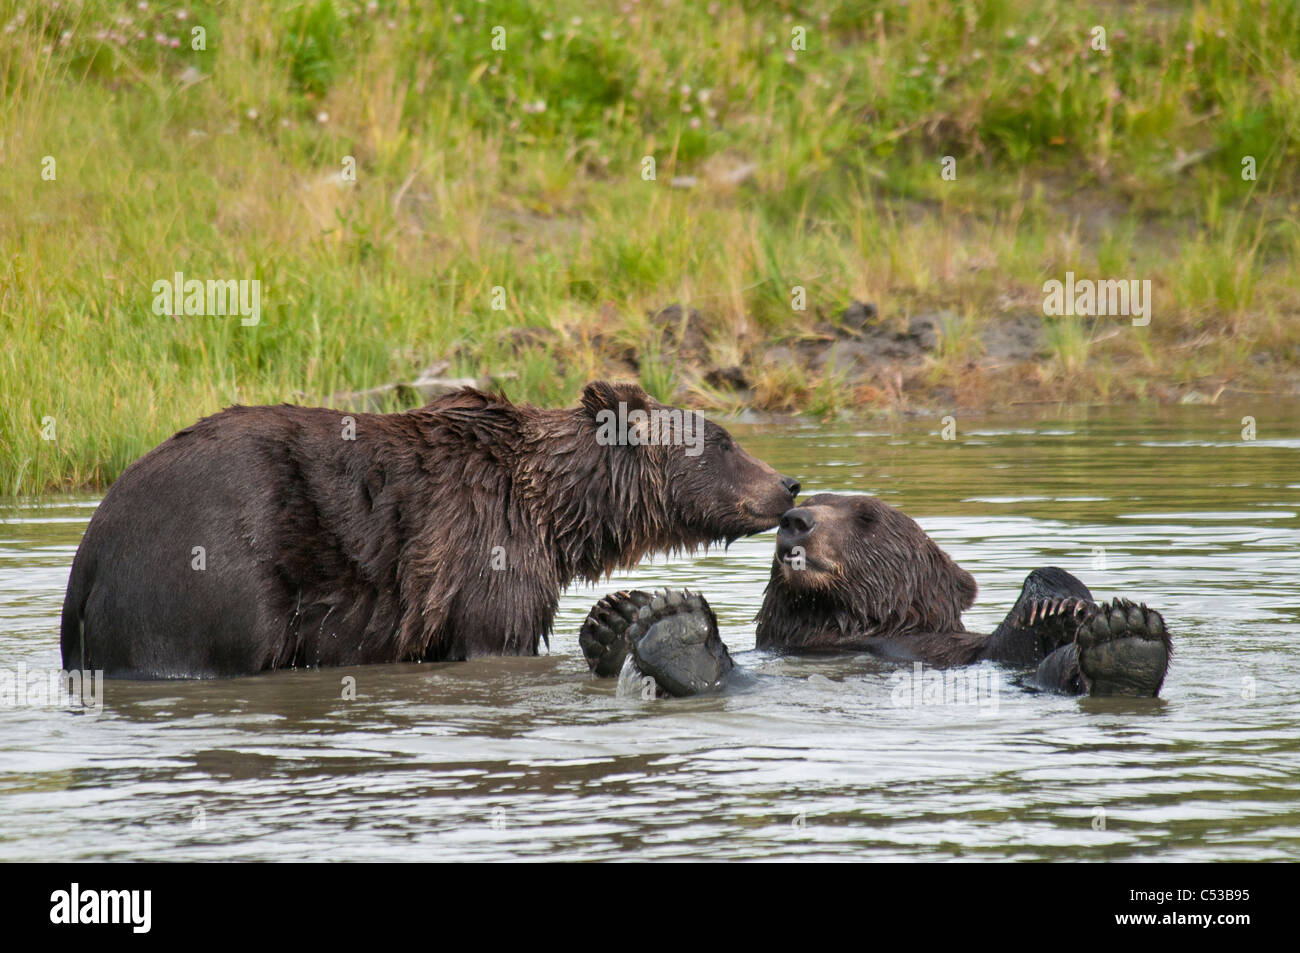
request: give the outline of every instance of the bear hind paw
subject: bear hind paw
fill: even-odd
[[[1109,603],[1099,603],[1081,620],[1076,636],[1080,672],[1090,694],[1153,697],[1157,695],[1165,677],[1172,652],[1171,638],[1160,612],[1118,597]]]

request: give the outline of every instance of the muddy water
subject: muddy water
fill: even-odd
[[[1176,661],[1159,701],[1088,700],[1025,692],[991,666],[963,691],[917,691],[894,669],[865,658],[782,660],[755,653],[751,620],[760,599],[773,541],[771,532],[701,557],[655,561],[602,586],[689,586],[707,593],[740,662],[770,675],[754,690],[726,697],[661,701],[617,697],[612,684],[586,678],[575,631],[599,590],[577,587],[564,595],[549,656],[301,672],[201,683],[108,683],[101,712],[0,707],[0,859],[306,859],[855,858],[1300,859],[1300,519],[1300,407],[1270,405],[1157,411],[1043,411],[1015,417],[959,417],[952,442],[930,418],[875,426],[732,427],[751,450],[816,490],[872,492],[909,511],[978,580],[982,594],[967,627],[988,630],[1002,617],[1029,568],[1050,563],[1075,571],[1099,594],[1128,594],[1162,608],[1178,640]],[[95,501],[63,498],[13,512],[0,525],[0,668],[57,669],[57,619],[70,561]],[[1243,441],[1241,417],[1257,418],[1257,440]],[[341,698],[347,675],[356,677],[356,700]]]

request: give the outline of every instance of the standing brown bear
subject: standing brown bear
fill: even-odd
[[[1032,670],[1036,686],[1073,694],[1157,696],[1165,676],[1171,651],[1170,637],[1160,613],[1122,599],[1097,603],[1084,583],[1057,567],[1038,568],[1027,577],[1017,602],[992,635],[966,632],[960,615],[975,603],[976,581],[935,544],[913,519],[870,496],[815,495],[782,516],[770,579],[757,620],[757,648],[790,653],[867,652],[892,660],[949,667],[987,660]],[[716,620],[703,597],[687,592],[621,592],[605,598],[592,609],[579,636],[589,667],[598,675],[650,676],[663,694],[686,695],[718,689],[741,677],[718,634]]]
[[[468,388],[406,413],[346,415],[334,410],[293,406],[233,407],[181,431],[126,469],[94,514],[73,563],[62,615],[61,643],[64,668],[101,669],[110,677],[181,678],[243,675],[278,668],[533,654],[550,632],[561,588],[576,578],[592,581],[655,552],[685,550],[770,529],[792,504],[800,486],[742,450],[723,429],[697,415],[663,406],[634,384],[587,384],[577,408],[548,411]]]

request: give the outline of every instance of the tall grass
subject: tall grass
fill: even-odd
[[[1126,397],[1146,393],[1146,381],[1241,366],[1255,341],[1288,364],[1300,360],[1296,164],[1300,154],[1300,4],[1240,5],[1223,0],[1160,6],[1001,0],[997,2],[613,3],[344,2],[66,3],[0,2],[0,493],[102,485],[174,429],[233,402],[308,401],[409,376],[442,359],[459,375],[495,375],[516,398],[566,403],[584,378],[626,368],[627,350],[651,354],[640,373],[653,390],[709,400],[693,369],[665,351],[647,314],[678,300],[702,312],[710,356],[747,367],[760,405],[837,413],[845,403],[843,381],[762,363],[769,345],[798,336],[854,299],[875,301],[886,315],[940,308],[971,316],[959,335],[969,344],[981,323],[1041,308],[1041,283],[1066,271],[1152,278],[1158,294],[1150,334],[1120,333],[1090,348],[1067,329],[1053,338],[1057,361],[1133,360]],[[189,277],[261,280],[262,322],[154,314],[151,285],[181,270]],[[807,311],[791,309],[792,287],[806,289]],[[1092,50],[1093,27],[1106,28],[1107,51]],[[943,156],[956,159],[956,180],[939,176]],[[1241,179],[1245,156],[1255,160],[1256,181]],[[795,29],[804,28],[806,50],[790,49]],[[504,27],[505,50],[492,48],[493,28]],[[207,49],[192,49],[194,28],[203,28]]]

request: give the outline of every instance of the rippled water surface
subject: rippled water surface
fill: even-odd
[[[956,440],[941,440],[939,420],[917,418],[872,425],[731,426],[749,449],[815,491],[876,493],[914,516],[978,581],[982,591],[966,627],[988,632],[1009,608],[1028,569],[1052,563],[1074,571],[1099,595],[1128,595],[1162,609],[1176,638],[1176,658],[1160,700],[1092,700],[1023,692],[1007,673],[986,670],[977,704],[907,704],[896,669],[866,658],[782,660],[754,652],[753,623],[771,556],[772,532],[705,555],[648,563],[597,588],[571,588],[563,598],[549,655],[538,658],[288,672],[228,681],[107,684],[102,713],[0,706],[0,859],[276,859],[355,860],[656,858],[1047,859],[1300,859],[1300,648],[1296,636],[1300,597],[1300,407],[1271,405],[1134,411],[1049,409],[1014,417],[958,417]],[[697,587],[711,599],[737,661],[769,675],[750,691],[722,697],[652,701],[615,696],[613,684],[588,679],[575,634],[590,604],[604,591],[629,585]],[[8,514],[0,523],[0,668],[58,669],[58,616],[71,559],[95,502],[61,497]],[[1257,440],[1242,440],[1242,416],[1257,419]],[[357,700],[342,699],[341,680],[356,677]]]

